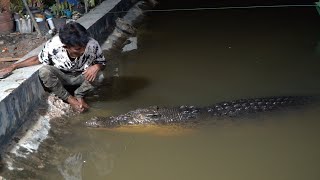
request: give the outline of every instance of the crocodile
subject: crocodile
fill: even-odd
[[[260,112],[264,112],[280,110],[289,110],[290,108],[299,107],[309,103],[314,99],[310,96],[281,96],[277,97],[268,97],[258,98],[242,99],[226,102],[222,102],[211,105],[202,107],[190,106],[163,107],[157,106],[152,106],[145,108],[140,108],[117,116],[101,117],[94,117],[84,123],[87,127],[98,128],[113,128],[126,125],[163,125],[172,124],[195,123],[199,122],[201,120],[216,117],[237,117],[249,114],[254,114]]]

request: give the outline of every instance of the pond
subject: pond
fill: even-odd
[[[62,137],[61,144],[82,156],[82,166],[79,177],[83,179],[139,179],[143,180],[182,179],[186,180],[203,179],[217,179],[221,180],[238,179],[266,179],[315,180],[320,178],[318,167],[320,146],[318,138],[320,134],[320,107],[316,106],[306,107],[299,110],[274,113],[265,113],[220,124],[208,123],[193,128],[145,126],[110,130],[85,128],[81,123],[95,116],[104,116],[121,114],[133,109],[155,105],[175,106],[186,105],[204,106],[224,101],[245,98],[290,95],[318,95],[320,91],[319,77],[320,35],[319,16],[314,8],[281,8],[277,9],[240,9],[217,11],[197,11],[159,12],[149,13],[145,22],[139,30],[137,50],[123,54],[115,59],[118,68],[112,84],[105,83],[96,96],[89,98],[91,108],[90,112],[67,119],[74,125],[70,130],[72,135]],[[108,69],[106,75],[115,74],[114,69]],[[59,154],[68,161],[69,154]],[[57,167],[53,167],[51,172],[58,173]],[[62,173],[65,179],[70,179],[66,173]]]
[[[194,105],[203,106],[227,100],[251,97],[290,95],[316,95],[320,93],[319,50],[320,31],[319,17],[314,8],[283,8],[281,9],[265,9],[150,13],[145,23],[139,30],[139,50],[118,56],[119,76],[111,87],[106,84],[99,92],[99,98],[93,98],[90,103],[94,110],[73,120],[82,122],[93,116],[102,115],[116,115],[141,107],[153,105]],[[189,129],[174,127],[143,127],[111,130],[84,129],[80,125],[74,127],[74,136],[79,136],[78,141],[68,142],[68,146],[84,151],[90,151],[85,157],[87,161],[82,172],[84,179],[224,179],[319,179],[320,175],[317,166],[320,159],[320,145],[318,138],[320,134],[319,107],[310,107],[300,111],[263,114],[241,121],[219,125],[209,124]]]

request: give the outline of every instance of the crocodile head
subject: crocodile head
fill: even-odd
[[[161,113],[159,113],[159,107],[157,106],[151,106],[151,107],[133,110],[134,111],[129,111],[128,113],[116,116],[104,117],[95,117],[85,122],[86,127],[91,127],[95,128],[104,127],[109,128],[116,127],[124,125],[128,125],[149,124],[155,124],[161,120]]]

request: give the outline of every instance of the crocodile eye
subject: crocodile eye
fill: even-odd
[[[159,116],[159,114],[148,114],[145,116],[149,117],[154,118]]]

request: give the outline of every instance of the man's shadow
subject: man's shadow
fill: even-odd
[[[111,77],[107,78],[103,81],[102,85],[98,87],[95,91],[89,94],[88,97],[91,101],[116,101],[127,98],[131,96],[137,91],[142,89],[146,87],[151,83],[148,79],[141,77],[126,76],[122,76],[120,77]]]

